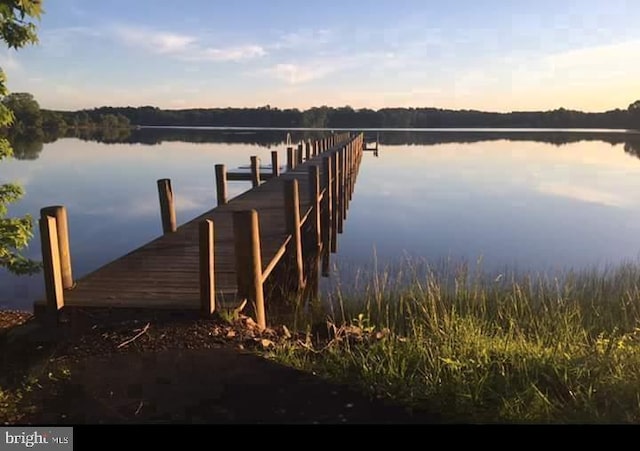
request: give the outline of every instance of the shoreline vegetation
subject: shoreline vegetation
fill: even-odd
[[[471,271],[464,265],[447,270],[409,263],[399,269],[384,269],[361,275],[359,285],[346,291],[338,287],[327,299],[305,305],[292,300],[287,305],[294,316],[276,318],[271,330],[259,331],[255,323],[229,306],[218,308],[216,323],[208,323],[196,342],[165,339],[155,323],[134,342],[141,352],[152,352],[151,341],[162,342],[161,347],[209,347],[212,340],[255,353],[281,364],[313,374],[330,382],[350,387],[368,397],[403,407],[432,422],[455,423],[636,423],[640,421],[640,263],[625,263],[615,267],[563,273],[556,276],[501,275],[489,277],[479,269]],[[4,408],[19,417],[39,383],[32,379],[27,389],[22,385],[17,394],[3,386]],[[86,355],[102,355],[105,346],[101,339],[83,338],[81,347]],[[101,337],[118,336],[117,343],[141,329],[142,320],[136,319],[139,329],[115,334],[107,325],[96,326]],[[50,374],[69,373],[73,378],[74,369],[51,368]],[[77,337],[66,346],[77,349]]]
[[[640,419],[640,266],[634,262],[607,269],[565,273],[556,277],[538,276],[502,276],[490,280],[479,270],[473,274],[463,267],[452,274],[419,269],[410,264],[394,274],[387,271],[375,272],[362,278],[369,281],[351,293],[344,293],[339,289],[331,296],[325,331],[318,340],[317,313],[298,320],[297,329],[306,329],[310,335],[305,343],[282,342],[267,351],[267,357],[296,368],[315,373],[332,381],[349,384],[371,396],[392,400],[445,422],[493,423],[497,422],[572,423],[638,423]]]

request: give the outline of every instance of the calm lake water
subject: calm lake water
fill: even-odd
[[[378,266],[411,257],[436,262],[446,259],[475,263],[480,257],[485,271],[498,273],[508,267],[521,271],[550,272],[572,268],[588,268],[638,260],[640,243],[640,135],[609,132],[516,132],[470,131],[409,131],[380,133],[379,153],[365,152],[337,255],[333,258],[342,284],[350,285],[354,267],[371,266],[375,256]],[[279,150],[281,161],[286,161],[285,131],[153,130],[136,130],[129,136],[101,140],[126,140],[115,144],[66,138],[47,144],[20,144],[17,152],[20,158],[0,162],[0,180],[20,181],[27,192],[22,200],[10,208],[10,214],[38,217],[41,206],[61,204],[68,208],[74,276],[79,277],[162,234],[155,180],[167,177],[172,179],[179,224],[187,221],[215,206],[214,163],[225,163],[229,170],[248,163],[250,155],[258,155],[266,165],[270,160],[270,150]],[[17,278],[0,269],[0,307],[29,308],[43,293],[42,275]],[[250,188],[249,182],[229,182],[231,197]],[[27,255],[40,259],[39,238],[36,234]],[[293,140],[314,136],[311,132],[293,131]]]

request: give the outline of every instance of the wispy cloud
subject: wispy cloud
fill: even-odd
[[[103,30],[98,27],[72,26],[70,27],[64,27],[45,30],[40,34],[40,46],[49,54],[56,56],[66,56],[72,50],[73,46],[90,38],[99,38],[103,36]]]
[[[334,68],[330,66],[323,67],[319,65],[303,65],[291,63],[280,63],[266,70],[266,73],[281,81],[293,85],[305,83],[322,78],[335,71]]]
[[[197,37],[174,33],[150,30],[139,28],[123,26],[118,26],[114,30],[118,38],[127,45],[144,48],[155,53],[163,54],[172,53],[180,53],[190,49],[192,45],[197,41]]]
[[[222,47],[209,46],[202,43],[198,36],[129,26],[116,26],[113,30],[117,39],[129,46],[141,48],[156,54],[172,56],[179,59],[190,61],[207,61],[220,62],[231,61],[235,62],[260,57],[266,55],[265,49],[259,45],[245,45]]]
[[[367,52],[353,55],[339,53],[302,59],[296,62],[286,61],[274,64],[270,67],[258,72],[260,74],[266,74],[289,85],[298,85],[321,79],[325,77],[349,70],[358,68],[372,62],[376,62],[385,57],[375,52]]]
[[[275,43],[268,47],[278,50],[305,49],[316,48],[331,43],[335,33],[328,29],[320,29],[316,30],[310,29],[304,29],[286,33],[280,36]]]
[[[185,60],[196,61],[241,61],[265,56],[267,53],[264,48],[258,45],[243,45],[245,46],[240,46],[224,48],[205,48],[183,55]]]

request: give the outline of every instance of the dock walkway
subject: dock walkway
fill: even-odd
[[[253,188],[230,200],[225,199],[227,174],[224,168],[216,168],[219,206],[176,228],[175,215],[170,184],[159,182],[161,208],[165,234],[71,283],[71,272],[65,211],[63,207],[44,207],[40,221],[46,289],[46,312],[56,312],[64,308],[139,308],[187,310],[198,309],[211,314],[218,302],[234,302],[245,297],[253,303],[259,320],[264,323],[264,307],[255,306],[263,302],[262,285],[286,254],[293,255],[293,262],[299,262],[296,276],[303,282],[305,278],[301,253],[302,241],[311,239],[319,252],[335,251],[335,234],[341,231],[363,150],[363,136],[344,133],[288,149],[288,170],[281,174],[269,174],[268,180],[263,182],[259,173],[259,162],[252,156],[252,173],[248,176],[255,181]],[[273,167],[279,168],[276,155]],[[294,211],[291,205],[297,205],[298,215]],[[258,256],[251,248],[259,249]]]

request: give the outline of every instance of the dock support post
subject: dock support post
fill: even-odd
[[[340,215],[340,211],[338,209],[338,186],[340,178],[338,160],[336,152],[331,153],[331,170],[332,174],[331,193],[331,199],[332,203],[331,212],[331,252],[336,254],[337,250],[338,215]]]
[[[274,178],[279,176],[280,175],[280,171],[278,159],[278,152],[276,151],[272,151],[271,154],[272,174]]]
[[[225,205],[227,202],[227,177],[226,168],[224,164],[216,164],[215,167],[216,184],[217,200],[217,206]]]
[[[248,303],[253,306],[256,321],[261,328],[266,328],[266,318],[262,274],[262,268],[258,214],[255,210],[233,212],[234,245],[236,257],[236,270],[239,295],[247,299]]]
[[[175,232],[177,228],[174,198],[170,179],[161,179],[157,181],[160,205],[162,225],[164,234]]]
[[[306,141],[305,144],[305,161],[307,161],[311,159],[311,148],[310,141]]]
[[[297,149],[296,157],[297,165],[301,165],[303,162],[303,144],[301,143],[299,143]]]
[[[342,145],[340,152],[342,156],[341,159],[342,187],[341,192],[342,220],[341,222],[343,223],[347,216],[347,209],[348,193],[347,189],[348,183],[348,177],[347,154],[347,145]],[[342,234],[343,229],[343,225],[341,224],[340,230]]]
[[[321,238],[323,245],[323,250],[328,254],[330,247],[331,238],[332,210],[332,166],[330,157],[325,155],[322,159],[323,165],[323,171],[324,175],[323,182],[324,193],[322,203],[321,228]],[[323,276],[325,273],[323,269]]]
[[[260,184],[260,179],[259,158],[256,156],[252,156],[250,157],[251,163],[251,175],[252,187],[254,188],[259,186]]]
[[[48,216],[55,218],[58,249],[62,282],[63,289],[69,289],[73,288],[74,284],[72,272],[70,249],[67,212],[65,206],[50,206],[42,209],[40,213],[41,218]]]
[[[353,200],[352,199],[353,192],[355,180],[355,154],[356,142],[352,141],[349,148],[350,149],[349,154],[349,179],[350,177],[349,186],[349,201]]]
[[[298,182],[296,179],[286,180],[284,187],[285,193],[285,212],[286,230],[292,237],[290,244],[289,253],[293,275],[292,279],[296,290],[301,289],[304,285],[304,272],[302,250],[301,227],[301,223],[299,205],[299,191]]]
[[[312,243],[315,253],[317,254],[321,240],[320,233],[321,235],[320,198],[320,191],[319,168],[316,164],[309,167],[309,176],[311,205],[313,209],[310,217],[312,234]]]
[[[205,220],[199,223],[199,251],[200,303],[202,315],[206,317],[211,315],[215,310],[215,301],[214,244],[214,224],[212,220]]]
[[[47,319],[57,324],[58,320],[58,311],[64,307],[64,296],[60,261],[58,237],[56,218],[43,213],[39,221],[43,265],[43,271],[45,286]]]
[[[287,147],[287,171],[292,171],[295,167],[296,160],[294,154],[294,148],[292,147]]]
[[[337,217],[338,221],[337,225],[338,227],[338,233],[343,233],[344,213],[344,198],[345,200],[344,191],[345,186],[344,159],[344,146],[336,152],[337,156],[338,171],[339,175],[337,190],[338,200],[338,205],[337,203],[338,211]]]

